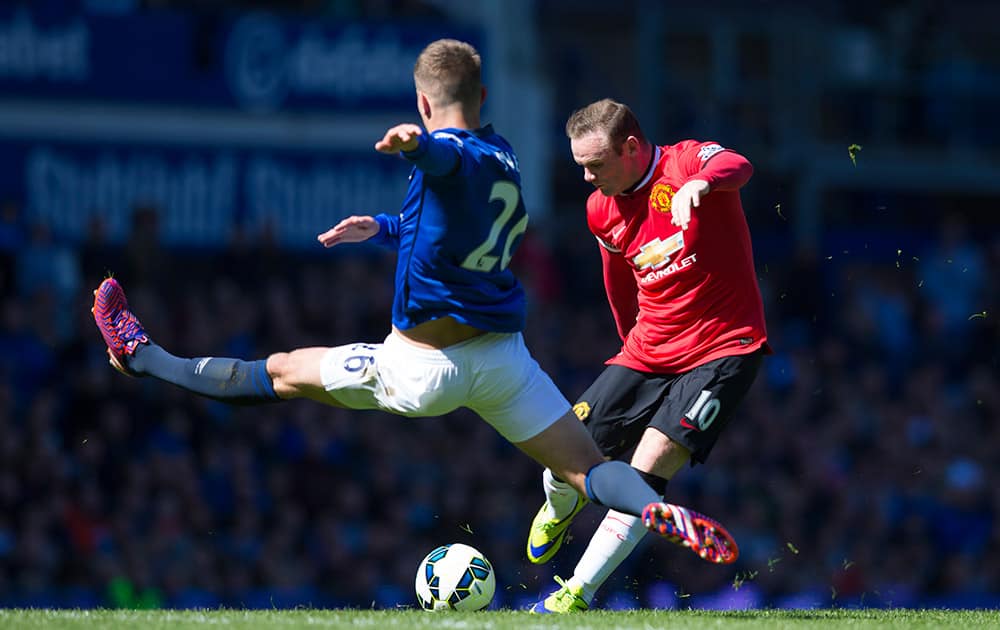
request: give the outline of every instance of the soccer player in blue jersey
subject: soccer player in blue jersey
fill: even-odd
[[[480,57],[471,45],[453,40],[438,40],[425,47],[414,68],[418,112],[424,125],[402,124],[389,128],[374,148],[383,154],[400,154],[414,165],[408,190],[399,215],[351,216],[317,237],[325,247],[369,240],[398,250],[391,331],[382,343],[303,348],[255,361],[215,357],[181,358],[170,354],[152,341],[128,306],[122,286],[113,278],[105,279],[95,292],[94,317],[105,341],[112,366],[131,376],[151,376],[213,399],[239,404],[258,404],[300,398],[353,409],[379,409],[405,416],[437,416],[464,406],[474,411],[511,442],[594,502],[637,516],[650,504],[663,510],[660,498],[631,467],[620,461],[607,462],[567,401],[527,351],[521,333],[525,323],[525,292],[507,266],[529,221],[521,196],[518,162],[510,145],[490,127],[480,125],[480,109],[486,94],[480,79]]]

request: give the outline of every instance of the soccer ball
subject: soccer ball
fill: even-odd
[[[424,610],[445,610],[476,611],[487,607],[492,600],[495,590],[495,576],[492,566],[482,553],[469,545],[455,543],[438,547],[429,553],[420,564],[416,575],[415,588],[418,601]]]

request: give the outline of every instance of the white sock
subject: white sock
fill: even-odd
[[[647,530],[640,518],[618,512],[610,509],[591,539],[585,552],[576,566],[573,577],[567,583],[572,587],[582,588],[584,598],[588,604],[592,602],[595,593],[633,550],[645,534]]]
[[[543,473],[543,487],[547,501],[547,509],[550,518],[562,519],[571,513],[577,502],[578,493],[570,484],[556,479],[547,467]]]

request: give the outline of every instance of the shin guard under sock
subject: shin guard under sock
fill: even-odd
[[[274,390],[272,381],[266,370],[266,360],[246,361],[230,358],[203,357],[190,359],[173,356],[156,344],[150,343],[139,346],[128,362],[128,369],[140,375],[148,375],[173,384],[195,393],[230,404],[247,405],[263,404],[280,400]]]
[[[593,466],[587,474],[585,484],[588,497],[593,502],[630,515],[641,517],[643,510],[648,504],[661,501],[661,497],[641,477],[636,469],[621,461],[608,461]]]

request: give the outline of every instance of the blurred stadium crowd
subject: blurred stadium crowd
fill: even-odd
[[[464,541],[482,548],[499,571],[498,605],[518,605],[548,587],[549,568],[534,568],[523,559],[523,536],[540,499],[539,468],[468,413],[427,421],[331,409],[306,403],[242,409],[202,400],[161,384],[125,378],[109,368],[90,316],[91,288],[111,269],[122,280],[153,338],[182,354],[256,356],[291,347],[383,338],[391,300],[391,257],[365,249],[323,257],[291,256],[255,239],[208,254],[159,248],[155,208],[140,209],[126,247],[103,244],[98,225],[81,248],[69,248],[18,222],[17,203],[4,205],[0,420],[0,604],[42,606],[391,606],[411,603],[412,575],[422,554],[441,542]],[[938,598],[953,604],[995,602],[1000,589],[995,445],[1000,442],[996,323],[969,315],[998,297],[989,272],[1000,264],[998,241],[985,248],[951,219],[939,238],[900,269],[890,263],[771,260],[759,270],[776,353],[706,467],[681,472],[669,488],[670,499],[723,518],[737,535],[744,554],[734,569],[710,566],[659,540],[645,542],[600,598],[605,605],[907,605]],[[516,262],[532,295],[528,344],[570,398],[579,394],[617,345],[603,298],[595,249],[580,229],[569,228],[559,240],[529,239]],[[577,538],[557,560],[554,570],[571,568],[599,513],[592,507],[574,528]]]
[[[534,567],[524,559],[524,536],[541,499],[540,468],[467,412],[425,421],[327,408],[306,402],[242,409],[200,399],[166,385],[121,376],[109,367],[90,313],[91,291],[109,271],[121,280],[151,337],[178,354],[256,357],[296,347],[382,340],[388,329],[394,259],[365,245],[319,253],[281,249],[273,232],[235,232],[214,250],[164,246],[161,207],[136,206],[125,242],[108,239],[98,211],[81,240],[69,242],[26,217],[24,200],[0,193],[0,606],[248,607],[412,605],[416,563],[439,543],[464,542],[483,550],[498,572],[497,606],[522,606],[552,589],[552,574],[569,575],[601,514],[591,506],[572,527],[573,539],[550,566]],[[791,139],[804,153],[790,153],[781,129],[796,122],[766,90],[728,90],[698,79],[693,60],[661,83],[692,88],[692,100],[714,103],[698,112],[679,99],[663,99],[661,121],[640,113],[662,143],[693,136],[730,142],[758,167],[744,195],[772,343],[776,350],[706,466],[682,471],[668,487],[668,499],[717,517],[735,533],[743,554],[734,567],[715,567],[658,540],[646,540],[598,595],[597,607],[890,606],[1000,607],[1000,421],[999,231],[989,185],[962,197],[976,167],[995,162],[1000,125],[984,104],[1000,100],[984,72],[1000,73],[995,47],[977,58],[970,38],[964,55],[948,57],[946,45],[929,46],[910,62],[924,80],[918,89],[899,80],[837,84],[816,115],[820,132]],[[601,287],[599,258],[581,211],[586,190],[561,144],[551,177],[559,198],[551,216],[534,224],[514,263],[529,292],[528,346],[570,400],[581,393],[619,346]],[[604,3],[582,2],[576,30],[556,28],[559,2],[538,2],[543,27],[551,26],[549,70],[559,84],[550,141],[563,144],[562,117],[589,98],[636,93],[627,73],[604,72],[581,44]],[[801,232],[805,209],[796,206],[797,170],[829,140],[850,177],[874,173],[879,141],[914,159],[930,147],[944,174],[939,182],[911,175],[903,162],[854,191],[844,180],[814,200],[826,209],[819,226]],[[375,19],[433,13],[448,2],[303,2],[293,9]],[[948,42],[927,29],[933,2],[895,2],[885,8],[912,17],[904,41]],[[127,9],[190,8],[181,0],[89,0],[83,4]],[[848,8],[838,19],[878,31],[874,12]],[[277,2],[219,2],[225,8],[276,8]],[[747,76],[767,75],[748,54]],[[861,139],[865,148],[848,159],[847,145]],[[601,27],[618,28],[613,15]]]

